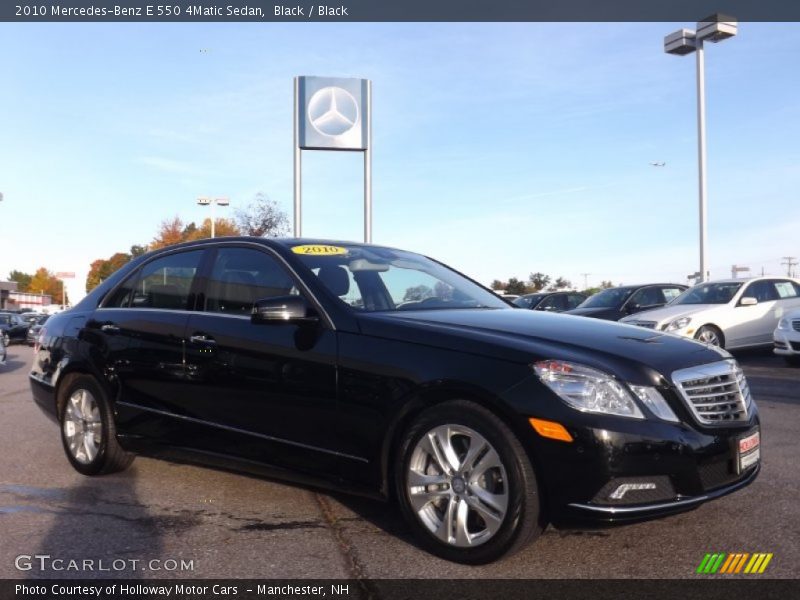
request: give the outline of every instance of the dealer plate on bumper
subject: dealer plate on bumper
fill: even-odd
[[[737,456],[737,472],[741,473],[756,464],[760,459],[760,433],[758,430],[738,439]]]

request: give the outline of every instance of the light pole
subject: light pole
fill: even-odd
[[[222,206],[228,206],[230,202],[228,198],[220,198],[198,197],[197,200],[197,204],[203,206],[211,205],[212,209],[211,224],[211,238],[215,238],[215,208],[217,205]]]
[[[664,49],[666,53],[680,56],[695,53],[697,69],[697,103],[698,137],[699,205],[700,259],[698,283],[706,280],[708,274],[706,264],[707,228],[706,146],[705,133],[705,80],[704,57],[704,41],[715,43],[736,35],[737,31],[737,20],[732,17],[715,14],[697,23],[696,31],[688,29],[681,29],[664,37]]]

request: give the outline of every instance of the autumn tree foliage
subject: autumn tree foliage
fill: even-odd
[[[107,259],[99,259],[92,262],[90,266],[90,270],[86,282],[86,289],[87,293],[96,287],[117,270],[131,260],[131,254],[125,253],[116,253]]]

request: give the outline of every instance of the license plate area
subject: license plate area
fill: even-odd
[[[760,430],[755,430],[738,438],[736,442],[736,457],[735,462],[737,474],[743,472],[757,464],[760,460]]]

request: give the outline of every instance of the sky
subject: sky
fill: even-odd
[[[660,281],[682,282],[698,268],[697,136],[694,58],[664,55],[663,36],[688,23],[335,24],[331,23],[35,24],[0,23],[0,193],[0,280],[12,270],[76,271],[67,289],[74,301],[82,296],[90,262],[153,240],[161,221],[176,216],[198,222],[210,214],[195,202],[200,195],[229,196],[232,206],[216,213],[227,217],[262,191],[291,216],[293,170],[292,123],[293,76],[300,75],[363,77],[373,80],[373,242],[429,254],[486,284],[539,271],[571,280],[576,286]],[[709,266],[712,278],[730,277],[731,264],[750,266],[753,273],[785,274],[781,256],[800,256],[800,177],[800,24],[740,23],[738,37],[707,48]],[[362,154],[308,151],[303,153],[303,236],[361,241],[363,235]]]

